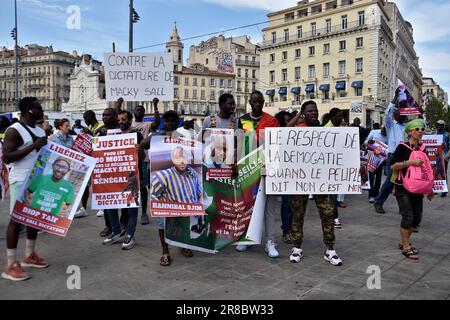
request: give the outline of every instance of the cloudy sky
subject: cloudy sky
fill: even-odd
[[[43,45],[53,45],[54,49],[68,51],[77,50],[79,54],[88,53],[101,60],[104,51],[111,51],[112,42],[116,42],[117,51],[128,51],[128,0],[17,0],[19,11],[19,36],[21,45],[36,43]],[[296,5],[297,0],[134,0],[136,9],[142,19],[135,27],[135,48],[163,43],[168,40],[174,23],[176,20],[181,37],[186,38],[204,34],[267,21],[266,13]],[[433,77],[446,91],[450,93],[450,24],[447,20],[450,7],[450,0],[394,0],[399,6],[405,19],[413,23],[415,35],[416,47],[424,75]],[[0,0],[1,5],[0,16],[0,46],[13,47],[13,41],[10,36],[10,32],[14,25],[14,0]],[[266,24],[259,25],[225,33],[226,36],[248,34],[255,43],[261,41],[261,30]],[[67,11],[73,4],[81,9],[81,29],[67,29],[67,21],[70,15]],[[208,37],[185,41],[185,48],[206,39]],[[163,51],[165,46],[156,46],[146,50],[153,51]]]

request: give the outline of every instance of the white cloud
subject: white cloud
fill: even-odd
[[[279,0],[275,1],[271,0],[225,0],[227,1],[221,0],[201,0],[203,1],[222,5],[228,7],[237,7],[244,8],[242,7],[260,9],[272,11],[280,10],[295,6],[297,5],[298,1],[296,0]]]

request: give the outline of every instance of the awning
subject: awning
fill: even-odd
[[[336,84],[336,89],[339,90],[345,90],[346,88],[346,82],[344,81],[338,81]]]
[[[355,88],[363,88],[363,81],[355,81],[352,83],[352,87]]]
[[[322,85],[321,84],[319,88],[320,90],[321,91],[330,91],[330,84],[323,84]]]
[[[315,85],[313,84],[308,84],[307,86],[306,84],[305,92],[310,93],[315,91]]]
[[[301,88],[299,87],[293,87],[292,89],[291,87],[291,92],[294,94],[300,94],[301,92]]]
[[[271,89],[266,91],[266,95],[270,96],[274,96],[275,94],[275,89]]]
[[[288,91],[288,88],[286,87],[280,87],[279,92],[279,94],[284,95],[286,95]]]

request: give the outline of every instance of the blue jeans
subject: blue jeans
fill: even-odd
[[[130,208],[128,209],[122,209],[122,215],[127,214],[128,218],[127,229],[127,235],[134,237],[136,229],[138,212],[138,208]],[[116,235],[120,234],[122,231],[121,224],[119,218],[118,209],[107,209],[104,214],[108,214],[109,219],[112,228],[112,232]]]
[[[285,195],[281,197],[282,199],[281,212],[282,226],[281,226],[284,235],[290,232],[292,224],[293,214],[290,207],[290,196]]]
[[[387,177],[387,178],[382,187],[379,194],[375,200],[375,204],[383,205],[385,203],[389,196],[392,192],[394,190],[395,186],[391,181],[392,176],[393,172],[391,168],[393,158],[393,154],[391,153],[390,152],[386,161]]]

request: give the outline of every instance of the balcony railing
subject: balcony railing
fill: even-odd
[[[361,25],[359,21],[347,22],[347,28],[342,28],[342,24],[337,25],[327,28],[318,29],[314,31],[304,32],[302,33],[302,37],[299,38],[297,33],[291,34],[288,38],[284,37],[277,38],[276,41],[271,40],[265,41],[259,44],[262,50],[271,47],[281,45],[297,43],[298,42],[326,36],[329,36],[345,32],[360,30],[367,28],[369,26],[366,24],[362,24]]]
[[[236,60],[236,65],[249,66],[254,67],[258,67],[260,66],[260,62],[258,61],[239,60]]]

